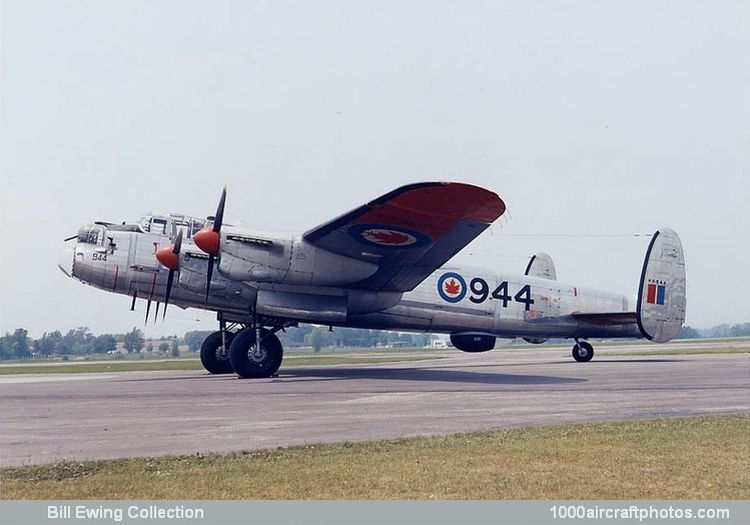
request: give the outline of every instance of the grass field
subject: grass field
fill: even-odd
[[[602,353],[603,355],[612,356],[658,356],[681,355],[716,354],[750,353],[750,345],[748,346],[709,348],[693,348],[671,349],[662,349],[658,348],[652,351],[634,352],[612,352]]]
[[[750,415],[731,415],[725,416],[632,421],[522,429],[360,443],[330,444],[218,455],[199,455],[60,463],[53,465],[3,469],[0,473],[3,499],[162,499],[516,499],[537,498],[572,499],[750,499]]]
[[[204,371],[199,359],[175,359],[172,360],[116,361],[100,362],[86,362],[71,364],[38,364],[0,367],[0,375],[33,374],[46,374],[95,373],[138,371],[191,370]],[[372,357],[344,356],[333,356],[303,357],[286,358],[281,368],[287,367],[325,365],[389,363],[412,361],[417,361],[437,358],[416,355],[410,356],[401,355]]]
[[[129,354],[95,354],[83,356],[69,356],[65,359],[59,356],[47,358],[38,358],[22,360],[17,359],[0,361],[0,368],[8,366],[25,366],[30,364],[41,365],[67,366],[85,363],[117,362],[170,361],[185,359],[194,360],[199,358],[199,352],[182,351],[179,357],[173,357],[158,353],[151,353],[145,352]],[[366,347],[333,347],[323,348],[317,352],[311,348],[285,348],[285,358],[294,357],[312,357],[350,355],[369,355],[375,353],[381,354],[386,353],[390,355],[411,355],[423,353],[450,352],[453,348],[429,348],[407,347],[392,348],[378,347],[374,348]]]

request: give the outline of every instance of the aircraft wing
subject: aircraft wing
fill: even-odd
[[[303,236],[306,241],[332,252],[379,265],[374,275],[359,284],[364,289],[405,292],[411,290],[480,234],[505,211],[505,204],[496,194],[480,187],[462,183],[428,182],[404,186],[307,232]]]

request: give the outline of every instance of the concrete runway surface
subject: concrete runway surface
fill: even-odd
[[[353,441],[577,422],[745,412],[750,411],[750,354],[655,356],[609,356],[601,344],[592,363],[574,363],[568,350],[527,347],[472,355],[454,351],[439,353],[447,358],[405,363],[347,365],[295,368],[292,359],[283,364],[278,378],[263,380],[240,380],[232,376],[212,376],[203,372],[179,371],[60,375],[0,376],[0,466],[47,463],[62,459],[97,459],[177,453],[222,452],[321,442]],[[652,345],[608,348],[616,352],[655,349]]]

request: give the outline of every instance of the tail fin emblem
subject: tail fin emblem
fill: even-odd
[[[666,286],[665,283],[658,281],[650,280],[647,286],[647,304],[653,304],[664,305],[665,301]]]

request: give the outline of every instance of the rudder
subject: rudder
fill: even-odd
[[[683,248],[679,236],[673,230],[664,228],[654,233],[645,257],[639,288],[636,320],[641,333],[645,338],[658,343],[667,342],[676,336],[684,323],[686,307],[686,274]]]

